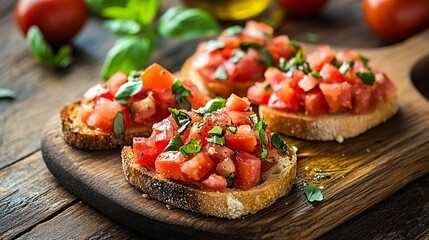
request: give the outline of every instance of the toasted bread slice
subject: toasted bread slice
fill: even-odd
[[[273,204],[279,198],[288,193],[292,186],[296,175],[297,159],[295,152],[289,148],[287,155],[281,157],[278,164],[263,174],[261,183],[251,189],[246,191],[228,188],[223,192],[217,192],[206,187],[202,184],[182,183],[164,178],[162,174],[156,173],[154,169],[145,168],[139,165],[134,162],[134,155],[132,147],[127,146],[122,149],[122,163],[124,172],[127,180],[133,185],[153,198],[160,201],[173,206],[210,216],[233,219],[254,213]]]
[[[137,136],[146,137],[150,136],[152,130],[151,126],[128,129],[126,129],[125,134],[116,138],[113,133],[108,133],[92,129],[81,121],[80,114],[80,102],[75,102],[67,105],[61,110],[60,114],[63,136],[67,143],[76,148],[86,150],[104,150],[118,148],[127,145],[131,145],[133,141],[133,137]]]
[[[349,112],[345,112],[332,114],[327,114],[315,117],[306,115],[302,113],[290,113],[270,108],[264,105],[259,106],[259,113],[261,117],[264,117],[271,130],[290,136],[310,140],[330,141],[335,140],[340,142],[344,139],[354,137],[383,122],[384,122],[395,114],[398,110],[398,105],[397,98],[394,97],[387,100],[380,101],[373,112],[366,114],[353,114]]]
[[[187,59],[182,68],[181,73],[182,77],[189,79],[204,93],[212,98],[219,96],[225,98],[227,98],[233,93],[241,97],[246,97],[248,88],[255,84],[255,83],[264,80],[262,79],[255,80],[251,80],[244,82],[231,82],[233,83],[206,79],[193,68],[191,66],[192,57]]]

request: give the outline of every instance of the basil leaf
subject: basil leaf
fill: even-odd
[[[193,96],[190,90],[186,87],[185,87],[181,81],[175,81],[173,85],[172,86],[172,92],[175,96],[174,98],[175,102],[177,102],[181,103],[181,104],[180,108],[184,109],[189,110],[191,109],[191,105],[187,98],[189,95],[189,97],[193,97]]]
[[[245,41],[247,42],[241,42],[239,46],[241,50],[246,51],[250,48],[259,49],[263,48],[261,47],[263,46],[258,43],[249,41]]]
[[[34,25],[30,27],[27,33],[27,42],[34,58],[37,60],[35,61],[41,62],[45,61],[48,59],[52,59],[54,54],[53,53],[52,47],[45,41],[43,36],[41,32],[38,27]]]
[[[125,104],[130,98],[141,91],[143,87],[143,81],[141,80],[139,81],[137,81],[127,82],[120,86],[115,96],[115,99],[119,101],[121,104]]]
[[[369,85],[373,85],[375,80],[375,76],[373,72],[369,71],[370,72],[357,72],[356,75],[362,80],[364,84]]]
[[[347,73],[348,70],[353,67],[355,62],[353,61],[355,60],[350,60],[352,61],[348,61],[342,62],[344,63],[340,66],[339,70],[343,75]]]
[[[106,8],[114,6],[125,6],[127,2],[128,1],[116,0],[85,0],[86,4],[89,8],[92,11],[99,14]]]
[[[225,43],[223,41],[219,40],[209,40],[207,43],[205,50],[208,52],[211,52],[218,49],[223,49],[225,47]]]
[[[250,119],[253,124],[256,125],[258,122],[258,118],[256,114],[252,114],[254,115],[249,116]]]
[[[130,35],[138,33],[141,29],[141,28],[140,24],[139,24],[133,20],[122,20],[119,19],[115,20],[108,20],[104,22],[104,27],[111,32],[118,35],[124,35],[128,34]]]
[[[287,151],[288,147],[286,143],[284,142],[282,138],[278,133],[274,132],[271,137],[271,143],[277,150],[282,152],[284,155]]]
[[[132,118],[133,117],[135,116],[135,109],[133,103],[131,103],[128,108],[129,108]]]
[[[360,53],[357,54],[358,57],[362,62],[365,67],[369,66],[368,65],[369,59],[362,54]]]
[[[163,152],[172,151],[179,151],[180,147],[183,146],[183,142],[178,134],[177,134],[171,138],[167,144],[167,145]]]
[[[154,19],[158,11],[159,7],[159,0],[128,0],[126,8],[129,9],[134,10],[134,20],[144,26],[150,24]]]
[[[204,34],[216,33],[221,29],[216,19],[207,12],[203,10],[194,8],[188,9],[178,6],[168,9],[160,18],[158,23],[157,30],[160,35],[164,37],[172,37],[182,39],[188,39],[193,38]]]
[[[242,58],[245,56],[245,52],[241,51],[243,50],[237,49],[233,52],[233,54],[231,58],[232,63],[237,64],[241,59]]]
[[[264,87],[264,91],[266,92],[270,90],[271,88],[271,84],[270,83],[268,84]]]
[[[124,115],[122,112],[118,112],[114,119],[113,124],[113,132],[115,137],[118,137],[124,134],[125,132]]]
[[[280,57],[279,62],[279,69],[282,71],[284,71],[286,67],[286,63],[287,63],[285,59],[286,58]]]
[[[235,26],[231,26],[225,29],[224,32],[227,36],[236,36],[242,34],[242,33],[244,29],[242,26],[236,25]]]
[[[263,149],[262,147],[261,158],[264,159],[266,158],[268,154],[268,151],[265,146]]]
[[[137,81],[141,81],[142,79],[140,77],[142,73],[141,71],[136,71],[134,70],[130,72],[128,76],[128,79],[126,79],[130,82]]]
[[[254,128],[256,131],[260,131],[261,130],[265,131],[265,130],[267,126],[267,124],[264,118],[260,118],[258,122],[255,124]]]
[[[111,6],[113,7],[108,7],[102,10],[101,13],[102,16],[107,18],[123,20],[133,20],[135,21],[137,17],[137,14],[135,10],[127,8],[128,7]]]
[[[219,124],[227,129],[227,131],[228,131],[234,134],[237,132],[237,127],[228,125],[223,123],[221,124]]]
[[[265,159],[268,163],[272,163],[271,164],[275,162],[275,161],[274,157],[269,157],[271,158]]]
[[[108,52],[102,68],[102,74],[104,79],[107,79],[115,73],[119,71],[124,72],[129,72],[136,69],[143,69],[148,62],[152,53],[154,46],[154,35],[149,33],[144,36],[125,36],[120,38],[116,41],[114,45]]]
[[[309,63],[304,61],[303,63],[302,61],[302,63],[298,65],[298,70],[300,70],[304,72],[304,74],[307,74],[311,72],[311,70],[309,64]]]
[[[318,71],[317,70],[313,70],[310,74],[312,76],[319,79],[322,79],[322,77]]]
[[[226,70],[221,66],[219,66],[214,73],[213,77],[217,80],[224,81],[225,81],[229,78],[228,77]]]
[[[223,130],[222,128],[218,126],[215,126],[207,133],[211,134],[218,135],[222,136],[223,134]]]
[[[320,189],[314,184],[309,184],[305,187],[304,192],[309,202],[320,201],[324,200],[323,199],[323,195]]]
[[[336,67],[336,68],[340,68],[341,65],[336,58],[335,56],[330,62],[330,64]]]
[[[72,49],[70,45],[64,45],[59,48],[57,53],[53,58],[51,62],[54,67],[59,68],[64,68],[70,65],[72,61]]]
[[[208,138],[206,138],[207,143],[208,142],[214,143],[218,145],[225,146],[226,140],[225,142],[225,137],[220,137],[216,135],[213,136]]]
[[[197,153],[201,151],[202,147],[200,141],[200,140],[192,138],[188,143],[180,147],[179,150],[186,158],[189,154]]]
[[[267,67],[274,66],[274,62],[272,57],[270,53],[266,49],[262,49],[260,50],[261,56],[261,60],[264,64]]]
[[[232,187],[234,186],[235,174],[233,171],[226,179],[227,183],[227,187]]]
[[[209,100],[205,106],[200,108],[196,110],[194,110],[194,112],[201,116],[218,110],[226,106],[226,99],[220,97],[216,97],[216,98]]]
[[[254,130],[256,130],[258,132],[262,149],[261,156],[262,159],[266,158],[268,153],[268,152],[266,148],[267,142],[265,130],[267,126],[267,124],[264,118],[260,118],[258,122],[254,125]]]
[[[13,91],[9,89],[1,88],[0,89],[0,99],[4,99],[8,98],[11,99],[15,99],[16,97],[16,93]]]
[[[189,115],[177,109],[172,108],[168,108],[174,119],[179,128],[178,131],[179,134],[183,134],[183,133],[186,129],[189,124],[190,126],[191,120],[191,119]]]

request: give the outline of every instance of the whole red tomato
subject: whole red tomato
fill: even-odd
[[[288,12],[296,16],[310,16],[315,14],[319,12],[326,4],[329,0],[277,0],[279,4],[283,6]]]
[[[392,41],[397,41],[402,40],[429,26],[429,0],[363,0],[363,9],[366,22],[373,31],[382,37]]]
[[[19,0],[16,6],[15,13],[16,21],[25,36],[31,26],[36,25],[44,35],[45,40],[54,46],[60,46],[69,42],[81,29],[85,23],[87,18],[87,9],[84,0]]]

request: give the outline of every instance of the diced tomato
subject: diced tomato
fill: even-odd
[[[305,75],[299,82],[298,85],[300,88],[306,92],[310,91],[312,89],[317,86],[320,82],[320,80],[315,77],[309,75]]]
[[[339,51],[336,55],[337,60],[340,62],[349,61],[354,60],[355,62],[359,61],[359,62],[361,61],[358,56],[356,51],[351,49],[350,49],[343,51]]]
[[[289,44],[289,40],[288,36],[284,35],[280,35],[268,40],[267,43],[267,48],[273,59],[275,63],[275,65],[279,65],[279,60],[281,57],[283,58],[287,61],[291,58],[296,55],[297,49],[293,46]]]
[[[207,102],[207,98],[198,88],[198,87],[189,80],[183,80],[183,85],[188,88],[191,92],[192,93],[192,97],[189,97],[188,95],[187,99],[191,104],[191,108],[193,109],[197,109],[200,107],[205,106],[205,105]]]
[[[154,124],[152,128],[155,135],[162,132],[165,131],[171,132],[174,136],[175,131],[179,128],[178,127],[173,118],[174,117],[169,116],[169,117],[164,119],[161,121]]]
[[[268,154],[266,159],[262,159],[261,162],[261,172],[265,172],[272,168],[274,166],[278,163],[280,157],[279,156],[276,149],[272,148],[270,149],[268,149]],[[271,161],[271,159],[274,161],[270,162],[268,162],[268,158]]]
[[[320,71],[322,68],[326,63],[330,63],[335,56],[335,52],[331,51],[330,47],[326,46],[322,46],[324,47],[319,48],[319,50],[312,53],[307,56],[307,60],[309,64],[311,69],[315,70]]]
[[[382,73],[376,73],[375,76],[375,81],[371,88],[372,88],[374,98],[378,100],[389,99],[392,97],[396,96],[396,88],[389,78],[384,74]]]
[[[143,123],[147,122],[147,119],[151,118],[156,112],[156,108],[155,99],[151,96],[153,95],[149,95],[149,96],[145,98],[135,102],[131,103],[133,105],[134,111],[134,121],[138,123]]]
[[[287,81],[283,81],[281,85],[277,92],[277,93],[278,98],[285,104],[284,110],[294,112],[298,111],[299,107],[299,97],[297,91],[291,87],[289,85]]]
[[[340,110],[344,110],[351,109],[352,105],[352,87],[349,83],[345,82],[341,82],[343,83],[335,83],[331,84],[327,83],[321,83],[319,86],[328,104],[330,109],[330,113],[334,113]]]
[[[181,172],[181,164],[185,162],[185,158],[180,152],[176,151],[170,151],[166,152],[162,152],[156,159],[155,164],[155,168],[158,173],[163,174],[164,177],[187,182],[191,180],[187,176]]]
[[[317,116],[328,113],[329,111],[329,106],[322,91],[317,87],[308,92],[307,93],[305,97],[305,113],[312,116]]]
[[[232,159],[233,153],[233,151],[227,147],[212,143],[207,143],[206,147],[205,145],[205,150],[210,157],[217,163],[225,160],[226,159]]]
[[[96,103],[94,108],[94,112],[89,116],[87,120],[87,124],[91,127],[102,130],[106,132],[112,132],[113,121],[116,116],[121,109],[122,108],[120,103],[116,101],[112,101],[104,98],[100,98]]]
[[[259,183],[261,174],[261,160],[258,158],[248,153],[244,152],[240,152],[236,157],[235,163],[236,169],[236,173],[234,182],[234,186],[242,190],[247,190],[253,187]]]
[[[273,90],[276,91],[280,88],[280,85],[287,77],[286,73],[280,71],[279,69],[275,68],[269,68],[265,73],[264,75],[266,80],[268,80]]]
[[[284,110],[288,109],[288,106],[284,101],[280,100],[277,94],[278,93],[273,93],[270,97],[269,101],[268,102],[268,107],[275,109]]]
[[[247,96],[248,99],[253,102],[260,105],[265,104],[267,104],[271,94],[273,93],[272,87],[268,84],[270,83],[266,81],[264,82],[257,82],[252,86],[248,89]]]
[[[328,63],[324,65],[320,72],[321,77],[322,75],[323,82],[328,83],[340,83],[345,81],[344,75],[334,66]]]
[[[225,134],[226,142],[226,146],[234,150],[237,150],[249,152],[253,152],[255,147],[257,143],[257,140],[255,134],[252,130],[250,125],[242,125],[238,126],[236,134],[230,133],[228,130]]]
[[[231,120],[231,123],[235,125],[250,124],[252,124],[251,120],[250,120],[249,116],[253,114],[252,112],[234,111],[226,111],[227,116],[229,116]]]
[[[258,38],[267,38],[268,36],[272,36],[274,31],[273,28],[266,24],[261,22],[253,21],[248,21],[245,26],[244,31],[243,29],[243,34],[246,35]]]
[[[110,79],[106,82],[106,86],[110,93],[114,96],[115,96],[117,92],[121,85],[123,85],[128,79],[127,75],[121,72],[117,72],[109,78]]]
[[[209,155],[203,152],[199,152],[193,157],[189,160],[181,164],[180,167],[181,172],[185,174],[191,178],[197,181],[201,180],[203,178],[212,171],[215,166],[215,162],[209,157]]]
[[[235,81],[239,82],[243,82],[253,80],[259,80],[263,78],[264,73],[266,69],[266,67],[261,61],[261,57],[259,51],[252,48],[249,48],[246,53],[239,61],[236,65],[236,74]]]
[[[221,192],[223,192],[227,186],[227,182],[225,178],[216,174],[211,174],[208,178],[202,181],[203,184],[212,189]]]
[[[143,79],[144,85],[144,89],[148,90],[153,89],[164,89],[166,88],[171,90],[171,86],[172,86],[175,78],[173,74],[170,73],[170,72],[160,65],[156,63],[155,63],[146,68],[146,69],[139,78]]]
[[[153,147],[154,143],[154,139],[152,136],[151,138],[135,137],[133,140],[134,159],[136,163],[142,166],[149,167],[154,167],[156,158],[157,158],[157,152],[156,148]]]
[[[98,84],[94,86],[93,86],[86,91],[82,97],[81,100],[82,103],[86,103],[94,101],[98,96],[108,93],[110,94],[109,90],[105,88],[102,84]]]
[[[370,90],[366,88],[362,87],[358,87],[356,90],[356,86],[353,86],[354,90],[354,101],[353,105],[352,112],[356,114],[361,114],[369,112],[373,110],[374,105],[372,101],[372,95]]]
[[[232,159],[228,158],[226,158],[226,159],[219,162],[216,166],[216,171],[220,174],[225,177],[227,177],[231,175],[231,173],[235,173],[236,172],[236,168]]]
[[[244,111],[250,108],[250,102],[245,98],[238,97],[238,96],[234,94],[230,94],[232,95],[227,99],[226,105],[226,109],[232,111]]]

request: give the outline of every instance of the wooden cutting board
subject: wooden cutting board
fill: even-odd
[[[59,116],[55,116],[42,135],[41,148],[46,165],[59,182],[90,205],[117,221],[141,232],[148,236],[180,239],[202,238],[209,239],[232,238],[236,239],[313,238],[319,236],[391,195],[413,180],[429,172],[429,102],[423,95],[429,96],[429,29],[401,44],[379,49],[364,49],[358,50],[371,59],[371,65],[380,70],[386,72],[397,86],[400,108],[399,112],[387,122],[355,138],[346,140],[342,143],[332,142],[315,142],[286,138],[287,142],[298,147],[298,174],[296,182],[290,193],[269,207],[251,216],[236,220],[228,220],[206,216],[178,209],[168,209],[166,205],[155,200],[143,198],[141,193],[129,184],[123,176],[120,158],[120,150],[97,152],[85,152],[70,147],[63,141],[59,121]],[[307,201],[303,193],[303,182],[313,182],[323,187],[324,201],[312,204]],[[420,92],[416,89],[411,80],[412,75],[416,85],[420,87]],[[311,50],[313,46],[306,46],[306,52]]]

